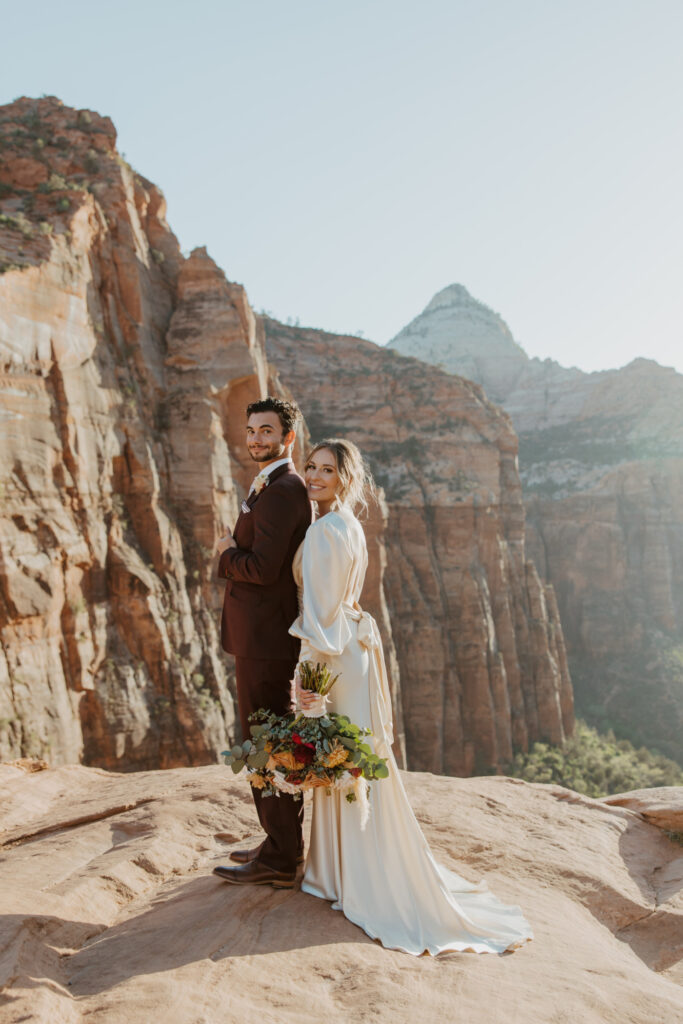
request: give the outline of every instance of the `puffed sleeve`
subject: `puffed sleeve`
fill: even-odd
[[[340,655],[353,636],[342,604],[354,561],[344,522],[330,513],[311,527],[305,537],[302,562],[303,606],[301,613],[288,632],[302,641],[300,660],[325,661],[328,657]]]

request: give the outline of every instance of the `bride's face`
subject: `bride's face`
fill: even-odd
[[[333,452],[324,448],[315,452],[308,461],[304,469],[304,474],[309,498],[325,505],[333,501],[340,484],[340,480],[336,465],[336,461]]]

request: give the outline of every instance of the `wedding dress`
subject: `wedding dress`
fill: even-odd
[[[350,509],[344,506],[320,518],[310,527],[294,559],[293,572],[299,588],[300,614],[289,632],[302,640],[300,661],[325,662],[339,678],[331,690],[329,710],[347,715],[353,723],[373,730],[369,742],[377,754],[387,760],[390,777],[370,783],[370,817],[363,831],[358,804],[348,802],[343,793],[314,790],[311,840],[301,890],[332,902],[346,917],[386,947],[416,955],[446,951],[501,952],[519,946],[534,936],[519,907],[505,905],[489,892],[485,882],[473,884],[437,864],[412,811],[391,751],[392,725],[391,702],[380,635],[374,619],[358,605],[367,566],[367,551],[362,527]]]

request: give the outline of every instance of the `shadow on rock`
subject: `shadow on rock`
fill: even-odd
[[[133,976],[171,971],[190,963],[203,960],[219,961],[239,957],[251,957],[329,944],[372,942],[366,935],[327,903],[298,890],[276,890],[268,886],[234,886],[208,875],[186,882],[158,898],[150,909],[109,929],[87,944],[70,959],[68,973],[71,992],[80,998],[110,989]]]

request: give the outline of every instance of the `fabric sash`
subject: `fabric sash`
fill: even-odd
[[[393,723],[391,698],[380,632],[375,620],[368,612],[345,605],[344,610],[351,620],[357,622],[357,640],[368,651],[370,664],[369,683],[369,694],[373,736],[376,753],[381,757],[385,757],[390,753],[393,740]]]

